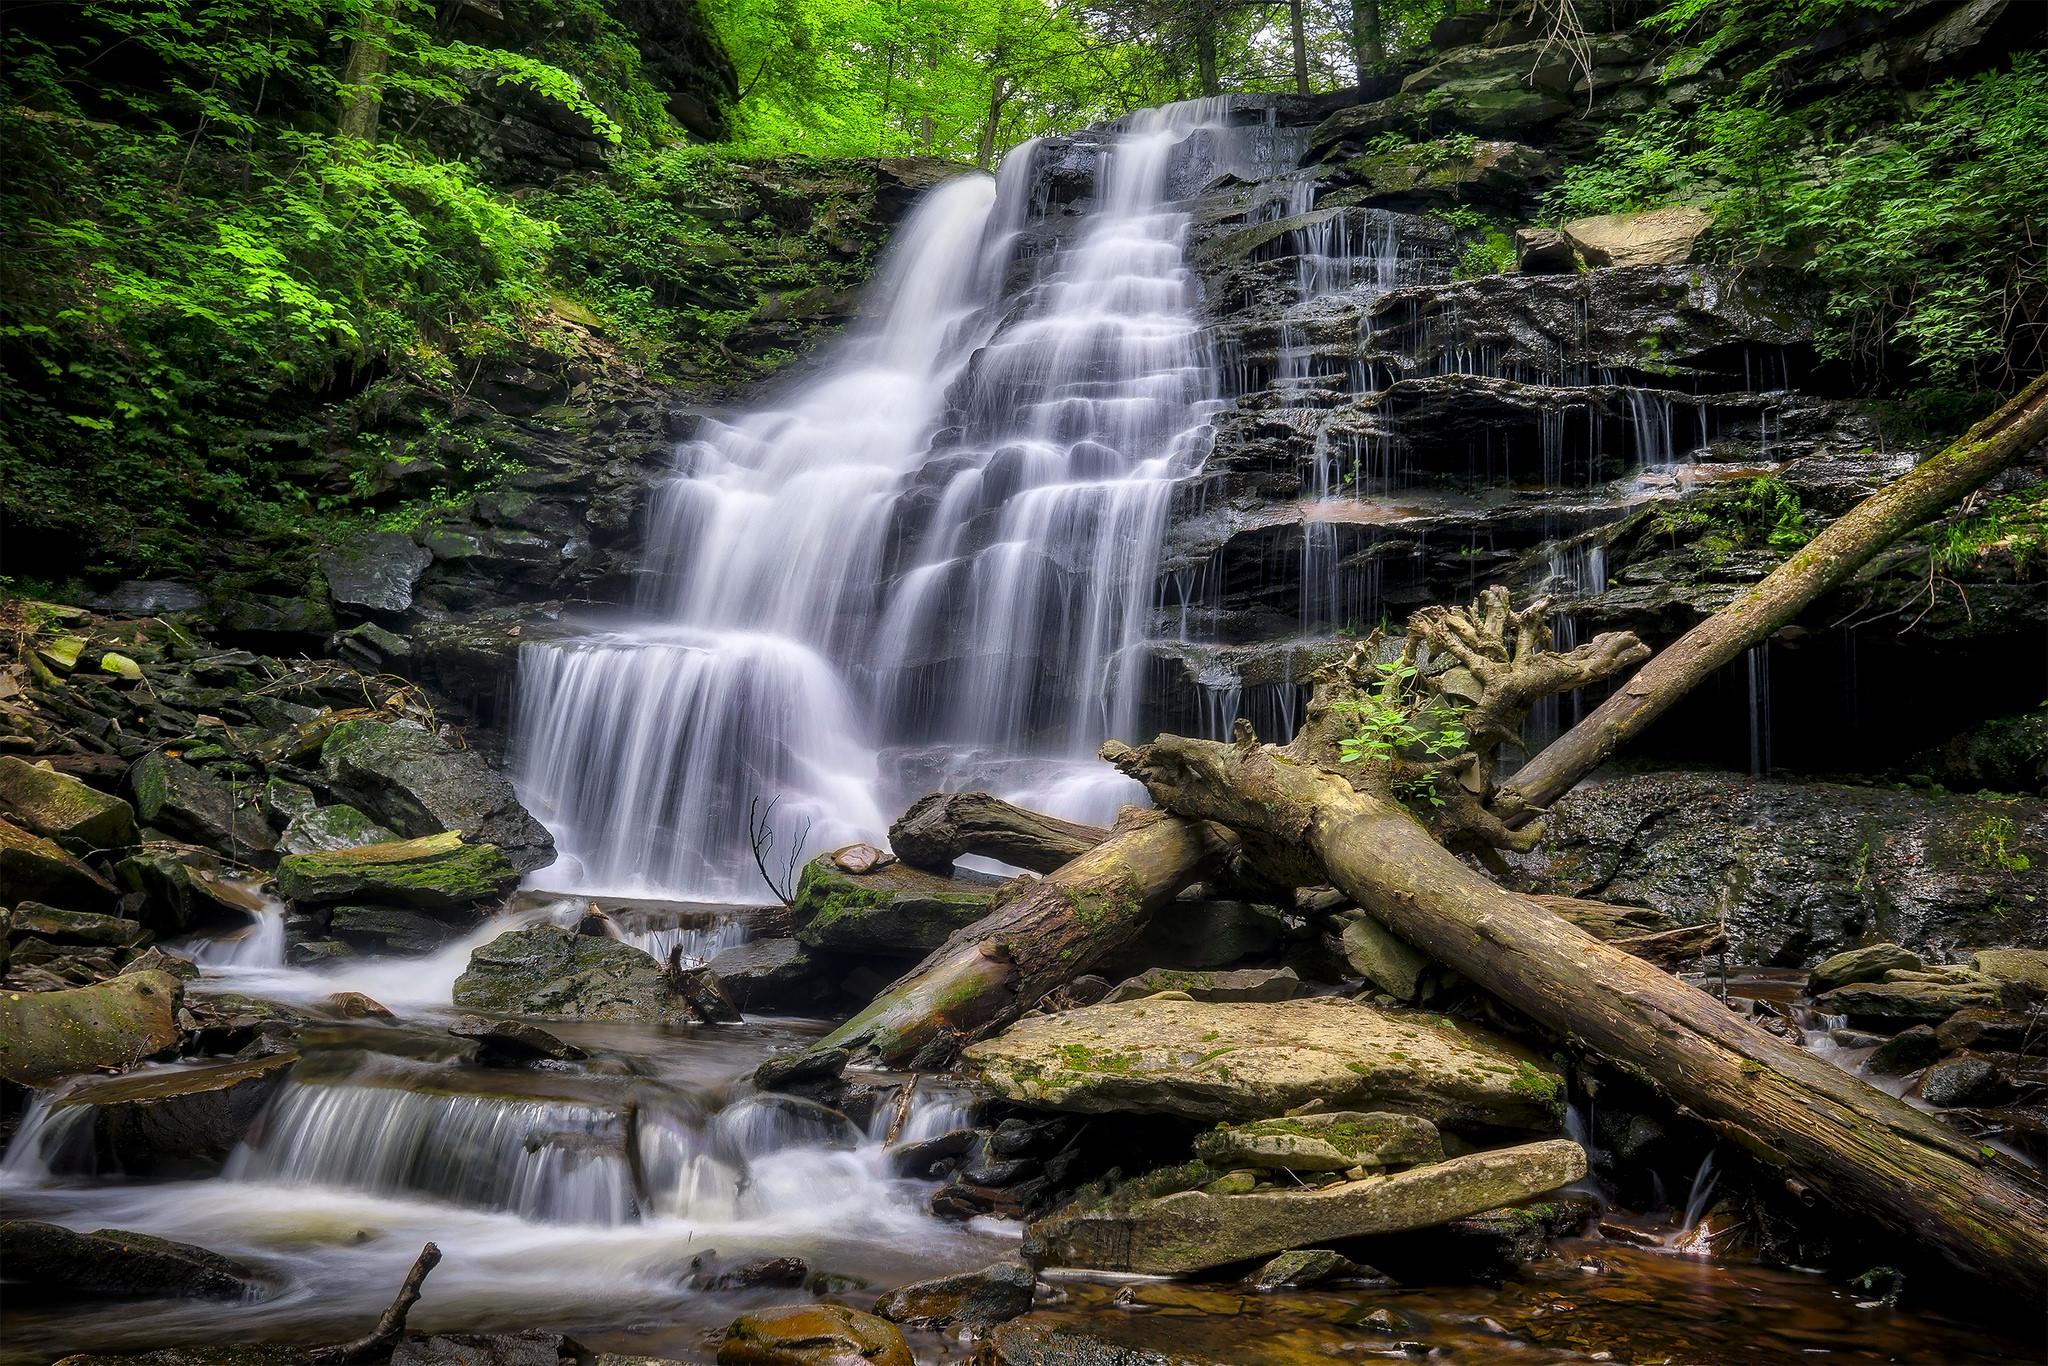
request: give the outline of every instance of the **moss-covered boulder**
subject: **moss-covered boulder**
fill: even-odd
[[[440,737],[412,723],[363,719],[343,722],[328,735],[321,748],[321,765],[337,797],[402,834],[414,837],[453,831],[473,841],[497,846],[515,871],[524,873],[554,861],[553,839],[520,803],[510,779],[473,752],[454,748]]]
[[[326,806],[315,806],[292,816],[278,841],[278,847],[288,854],[355,848],[394,841],[400,838],[398,833],[376,822],[355,807],[338,804]]]
[[[0,1076],[21,1084],[39,1085],[72,1073],[119,1068],[175,1047],[180,1039],[176,1018],[184,987],[175,977],[160,971],[144,971],[81,987],[47,992],[0,992]]]
[[[31,764],[15,756],[0,757],[0,813],[30,832],[83,850],[106,849],[131,843],[135,837],[134,813],[128,803],[44,765]]]
[[[256,803],[257,787],[239,789],[198,766],[154,750],[141,757],[131,768],[128,781],[135,798],[135,811],[143,822],[243,862],[264,862],[275,847],[275,837]]]
[[[893,1325],[873,1315],[831,1304],[809,1304],[759,1310],[736,1319],[729,1327],[716,1355],[719,1366],[896,1366],[914,1366],[914,1359],[900,1331]]]
[[[241,1299],[257,1288],[257,1275],[248,1267],[204,1248],[137,1233],[108,1229],[85,1233],[42,1222],[15,1220],[0,1224],[0,1259],[11,1287],[44,1298],[190,1298]]]
[[[235,924],[268,912],[269,904],[247,870],[235,868],[209,849],[166,842],[151,842],[114,866],[115,879],[124,890],[143,895],[138,919],[159,933],[180,932],[211,923]]]
[[[1384,1112],[1336,1111],[1253,1121],[1203,1134],[1196,1141],[1196,1154],[1213,1166],[1226,1170],[1244,1168],[1306,1172],[1341,1172],[1357,1167],[1394,1167],[1441,1160],[1445,1153],[1435,1125],[1417,1116]]]
[[[844,871],[825,855],[806,864],[795,897],[794,913],[799,941],[808,947],[887,956],[920,957],[945,941],[953,932],[987,915],[998,883],[993,880],[940,875],[892,862],[859,874]]]
[[[0,820],[0,902],[10,906],[31,900],[73,909],[100,910],[111,908],[116,894],[113,884],[50,840],[5,820]]]
[[[1313,1102],[1339,1109],[1399,1111],[1457,1127],[1555,1132],[1561,1120],[1563,1081],[1535,1055],[1477,1026],[1426,1013],[1386,1011],[1334,996],[1270,1003],[1210,1003],[1154,997],[1028,1018],[965,1050],[965,1063],[1006,1098],[1047,1108],[1092,1113],[1137,1111],[1230,1122],[1276,1117]]]
[[[139,948],[152,938],[149,930],[138,922],[117,916],[64,910],[25,900],[6,919],[8,939],[13,943],[30,937],[56,944],[99,946],[113,948]]]
[[[323,904],[351,901],[401,904],[431,908],[461,906],[506,894],[516,884],[518,875],[493,844],[464,844],[459,833],[451,832],[348,849],[318,851],[287,856],[279,863],[276,882],[283,896],[298,904]]]
[[[466,1009],[516,1016],[668,1022],[695,1018],[672,994],[661,965],[643,951],[613,939],[579,935],[561,926],[545,925],[501,935],[472,952],[468,969],[455,981],[453,1004]]]

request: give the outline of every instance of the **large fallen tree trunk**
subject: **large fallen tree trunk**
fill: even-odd
[[[985,792],[941,793],[921,797],[889,830],[890,847],[905,864],[946,873],[960,856],[971,854],[993,858],[1034,872],[1050,873],[1108,839],[1111,832],[1100,827],[1071,822],[1014,805]]]
[[[1009,898],[987,916],[956,933],[861,1012],[809,1050],[845,1049],[888,1066],[910,1063],[926,1052],[930,1061],[949,1056],[958,1043],[1010,1023],[1055,987],[1085,972],[1131,942],[1150,916],[1235,845],[1229,835],[1200,823],[1131,808],[1105,840]]]
[[[2048,1282],[2048,1194],[1936,1121],[1735,1015],[1724,1004],[1497,885],[1454,856],[1397,801],[1356,787],[1336,770],[1256,743],[1228,744],[1166,736],[1141,749],[1107,745],[1104,755],[1145,784],[1162,808],[1189,818],[1223,823],[1238,832],[1246,858],[1268,875],[1305,884],[1330,882],[1397,935],[1546,1027],[1655,1087],[1760,1161],[1789,1169],[1813,1191],[1936,1249],[1957,1264],[2038,1300]]]
[[[1978,488],[2048,438],[2048,375],[2044,375],[1950,446],[1859,503],[1752,588],[1666,648],[1588,716],[1517,771],[1496,796],[1493,809],[1512,827],[1525,824],[1651,723],[1700,681],[1793,621],[1802,609],[1841,584],[1888,545]]]

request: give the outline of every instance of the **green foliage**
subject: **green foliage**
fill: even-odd
[[[1936,528],[1932,534],[1932,550],[1936,572],[1947,576],[1982,575],[1998,566],[2007,569],[2015,578],[2026,579],[2048,561],[2048,484],[2039,484],[1989,500]]]
[[[1676,542],[1692,541],[1710,562],[1719,562],[1738,550],[1769,549],[1789,553],[1808,542],[1815,532],[1796,493],[1774,476],[1765,475],[1660,508],[1654,515],[1655,532]]]
[[[1512,237],[1501,228],[1489,228],[1467,242],[1453,273],[1455,279],[1467,279],[1505,273],[1515,269],[1518,257]]]
[[[1434,759],[1452,758],[1469,748],[1470,740],[1458,715],[1432,702],[1425,707],[1412,691],[1417,667],[1402,660],[1375,665],[1378,680],[1373,689],[1338,704],[1340,710],[1353,719],[1353,734],[1339,738],[1340,762],[1392,769],[1400,759],[1419,756]],[[1441,806],[1443,802],[1430,776],[1399,778],[1393,785],[1395,796],[1413,805]]]

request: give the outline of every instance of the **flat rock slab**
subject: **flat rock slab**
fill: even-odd
[[[0,991],[0,1076],[25,1085],[38,1085],[71,1073],[123,1067],[174,1047],[180,1039],[175,1017],[182,997],[182,983],[164,971],[143,971],[72,989],[37,993]]]
[[[296,1054],[286,1053],[249,1060],[91,1082],[76,1087],[58,1103],[57,1112],[88,1108],[94,1166],[110,1167],[131,1176],[205,1176],[218,1174],[230,1153],[259,1116],[298,1059]]]
[[[1536,1196],[1585,1177],[1587,1156],[1577,1143],[1561,1139],[1472,1154],[1402,1172],[1315,1188],[1266,1190],[1239,1195],[1192,1190],[1118,1207],[1062,1212],[1031,1226],[1030,1242],[1046,1265],[1146,1274],[1181,1274],[1336,1240],[1424,1229]]]
[[[1336,1109],[1393,1109],[1454,1126],[1557,1131],[1564,1083],[1533,1054],[1480,1028],[1427,1013],[1384,1011],[1342,998],[1313,998],[1274,1003],[1209,1003],[1156,997],[1028,1018],[965,1050],[964,1061],[1006,1098],[1046,1108],[1091,1113],[1138,1111],[1225,1122],[1276,1117],[1313,1102]]]
[[[716,1356],[722,1366],[915,1366],[913,1357],[900,1331],[884,1319],[832,1304],[811,1304],[759,1310],[736,1319],[729,1327]]]
[[[91,848],[107,848],[131,843],[135,836],[134,813],[127,802],[87,786],[75,778],[12,756],[0,756],[0,812],[34,834],[55,840],[73,840]]]
[[[840,868],[826,855],[807,863],[794,899],[793,916],[799,928],[796,938],[806,947],[889,956],[919,957],[944,943],[953,932],[987,915],[999,882],[936,874],[898,863],[878,865],[859,875]]]
[[[1179,992],[1198,1002],[1241,1001],[1266,1002],[1289,1000],[1311,994],[1313,990],[1292,968],[1221,971],[1180,971],[1156,967],[1117,984],[1103,999],[1112,1003],[1140,999],[1163,992]]]
[[[50,840],[0,818],[0,904],[13,905],[28,899],[68,908],[95,911],[112,910],[117,896],[112,884]]]
[[[1442,1160],[1445,1151],[1435,1124],[1417,1116],[1384,1112],[1355,1112],[1343,1111],[1253,1121],[1198,1136],[1196,1154],[1212,1166],[1225,1169],[1247,1168],[1304,1172],[1338,1172],[1361,1166],[1372,1167],[1402,1166]]]
[[[641,950],[609,938],[577,935],[562,926],[544,925],[501,935],[473,951],[468,969],[454,982],[453,1003],[465,1009],[515,1015],[607,1020],[686,1021],[692,1016],[671,993],[661,965]]]
[[[292,902],[318,904],[346,901],[397,903],[427,908],[449,908],[504,894],[517,882],[517,873],[493,844],[463,844],[460,835],[452,831],[416,839],[291,855],[281,861],[276,878],[280,892]]]

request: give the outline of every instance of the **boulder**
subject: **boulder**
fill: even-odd
[[[1846,950],[1830,957],[1814,967],[1809,974],[1809,992],[1817,997],[1837,987],[1858,983],[1883,981],[1887,972],[1896,970],[1919,971],[1924,965],[1920,957],[1896,944],[1879,943]]]
[[[2048,1014],[2040,1011],[1997,1011],[1973,1008],[1956,1012],[1935,1029],[1935,1037],[1943,1052],[1968,1050],[2039,1054],[2048,1053]]]
[[[389,1355],[390,1366],[559,1366],[565,1362],[589,1361],[592,1355],[576,1341],[561,1334],[542,1330],[528,1330],[516,1333],[496,1334],[414,1334],[404,1337]]]
[[[1917,1086],[1917,1094],[1925,1103],[1944,1108],[1997,1106],[2012,1098],[2012,1085],[1994,1060],[1972,1053],[1964,1053],[1953,1057],[1944,1058],[1928,1066]]]
[[[153,750],[135,762],[127,779],[135,797],[135,812],[143,822],[241,861],[259,861],[276,847],[274,834],[254,803],[254,789],[242,793],[198,766]]]
[[[1377,920],[1361,911],[1346,915],[1341,941],[1346,964],[1352,971],[1398,1001],[1412,1003],[1423,997],[1426,981],[1435,966],[1432,960],[1384,928]]]
[[[915,1366],[914,1359],[900,1331],[885,1320],[837,1305],[820,1303],[767,1309],[741,1316],[730,1325],[716,1355],[719,1366],[877,1366]]]
[[[1357,1275],[1361,1269],[1347,1258],[1331,1250],[1317,1248],[1283,1252],[1261,1266],[1244,1281],[1246,1288],[1260,1293],[1311,1286],[1325,1281]]]
[[[670,1022],[691,1020],[691,1013],[672,996],[661,965],[641,950],[609,938],[578,935],[561,926],[544,925],[501,935],[473,951],[468,968],[454,984],[453,1003],[462,1008],[497,1013],[565,1018]]]
[[[117,1171],[128,1176],[186,1178],[217,1175],[228,1156],[261,1113],[298,1059],[290,1053],[249,1060],[90,1082],[72,1089],[58,1103],[52,1115],[87,1108],[94,1171]]]
[[[975,1271],[913,1283],[880,1298],[874,1308],[875,1315],[905,1326],[930,1330],[959,1325],[980,1336],[994,1326],[1030,1311],[1036,1278],[1028,1267],[1018,1262],[1000,1262]]]
[[[180,1039],[176,1018],[184,987],[175,977],[161,971],[144,971],[66,990],[32,993],[0,992],[0,1076],[23,1085],[40,1085],[67,1074],[123,1067],[175,1047]]]
[[[817,1003],[818,992],[814,979],[819,966],[817,959],[796,939],[777,938],[750,941],[720,952],[706,963],[703,970],[715,979],[732,1001],[744,1010],[761,1010],[775,1007]]]
[[[1391,1109],[1455,1126],[1555,1131],[1562,1113],[1563,1081],[1531,1053],[1476,1026],[1425,1013],[1384,1011],[1342,998],[1322,997],[1275,1003],[1206,1003],[1157,997],[1022,1019],[996,1037],[970,1045],[963,1057],[969,1067],[1010,1100],[1047,1108],[1092,1113],[1137,1111],[1230,1122],[1279,1116],[1312,1102],[1345,1109]]]
[[[344,1019],[394,1019],[394,1013],[380,1002],[364,993],[353,991],[343,991],[330,994],[325,1000],[325,1005]]]
[[[277,885],[283,896],[296,903],[320,904],[363,899],[381,903],[392,902],[426,908],[451,908],[505,895],[517,883],[518,875],[494,844],[465,844],[458,833],[452,831],[414,839],[346,849],[289,855],[278,864]]]
[[[1866,1061],[1865,1066],[1868,1071],[1877,1076],[1902,1076],[1925,1066],[1941,1055],[1943,1047],[1935,1030],[1927,1025],[1921,1024],[1906,1029],[1877,1047]]]
[[[160,933],[182,932],[210,922],[238,923],[270,912],[272,905],[247,875],[235,872],[211,851],[194,846],[157,842],[144,846],[115,865],[115,877],[123,888],[143,895],[138,919]]]
[[[132,843],[136,835],[133,809],[125,801],[90,787],[75,778],[12,756],[0,757],[0,814],[32,833],[84,850],[105,849]]]
[[[1118,977],[1127,977],[1151,968],[1192,971],[1225,968],[1251,956],[1277,952],[1285,937],[1285,923],[1277,910],[1240,901],[1212,899],[1182,899],[1163,907],[1143,928],[1133,946],[1112,960],[1106,969]]]
[[[1971,955],[1971,965],[1976,972],[1998,983],[2016,984],[2028,989],[2035,995],[2048,997],[2048,950],[2023,948],[1980,949]]]
[[[1197,1155],[1212,1166],[1224,1169],[1248,1168],[1305,1172],[1342,1172],[1358,1167],[1404,1166],[1441,1160],[1445,1153],[1436,1127],[1426,1119],[1398,1113],[1340,1111],[1315,1113],[1253,1121],[1199,1135],[1194,1146]]]
[[[1589,267],[1671,266],[1691,263],[1697,241],[1714,222],[1711,214],[1695,207],[1679,205],[1627,213],[1603,215],[1575,220],[1562,226],[1563,235]]]
[[[482,1061],[521,1063],[538,1059],[558,1061],[575,1061],[589,1057],[585,1051],[532,1024],[514,1020],[488,1020],[477,1017],[462,1017],[449,1026],[450,1034],[478,1042]]]
[[[826,854],[807,863],[795,895],[793,910],[798,939],[809,948],[917,958],[942,944],[955,931],[987,915],[998,883],[993,880],[935,874],[900,863],[877,864],[861,875],[844,871]]]
[[[1119,983],[1101,999],[1111,1002],[1134,1000],[1164,992],[1178,992],[1193,1000],[1209,1002],[1273,1002],[1299,998],[1313,991],[1291,968],[1224,971],[1189,971],[1155,968]]]
[[[52,841],[5,820],[0,820],[0,902],[11,906],[30,900],[72,908],[98,910],[111,908],[117,894],[111,883]]]
[[[1519,271],[1530,274],[1564,274],[1576,271],[1576,260],[1569,242],[1561,231],[1549,228],[1517,228],[1513,235]]]
[[[411,609],[415,585],[433,557],[407,534],[395,532],[368,532],[320,556],[317,562],[328,584],[328,597],[337,608],[356,609],[357,613],[403,613]]]
[[[1518,142],[1493,140],[1464,141],[1439,140],[1368,153],[1343,164],[1343,178],[1360,182],[1373,201],[1411,209],[1449,208],[1455,206],[1486,205],[1507,209],[1517,208],[1556,175],[1556,162],[1549,154]]]
[[[463,933],[463,927],[418,910],[397,907],[344,904],[334,907],[328,915],[327,933],[330,937],[363,952],[399,956],[419,956],[433,952]]]
[[[1111,1342],[1072,1323],[1033,1316],[996,1327],[983,1345],[977,1361],[989,1366],[1242,1366],[1241,1361],[1229,1361],[1176,1346],[1169,1352]]]
[[[1147,1274],[1181,1274],[1271,1254],[1304,1245],[1427,1228],[1502,1205],[1518,1202],[1581,1179],[1588,1173],[1585,1153],[1575,1142],[1559,1139],[1467,1155],[1397,1173],[1315,1187],[1271,1188],[1238,1195],[1189,1190],[1121,1205],[1115,1201],[1062,1211],[1031,1226],[1026,1248],[1046,1265]]]
[[[83,1233],[48,1223],[16,1220],[0,1223],[0,1261],[11,1289],[45,1298],[185,1298],[240,1299],[257,1289],[255,1273],[248,1267],[203,1248],[138,1233],[107,1229]]]
[[[352,806],[337,804],[329,806],[317,806],[292,816],[278,841],[278,849],[288,854],[352,848],[398,840],[397,833],[377,823]]]
[[[149,930],[137,922],[116,916],[63,910],[24,900],[7,919],[8,938],[14,940],[32,936],[52,943],[90,945],[118,948],[138,947],[152,938]]]
[[[338,724],[321,745],[321,765],[335,793],[348,803],[405,835],[418,836],[454,831],[475,842],[497,845],[516,872],[528,872],[554,861],[553,839],[519,802],[511,780],[470,751],[455,749],[436,735],[414,724],[358,719]]]
[[[1817,998],[1814,1005],[1822,1011],[1845,1016],[1853,1026],[1883,1030],[1898,1029],[1917,1024],[1936,1024],[1963,1009],[1993,1009],[2000,1005],[2000,992],[1988,978],[1975,981],[1894,981],[1859,983],[1840,987]]]

